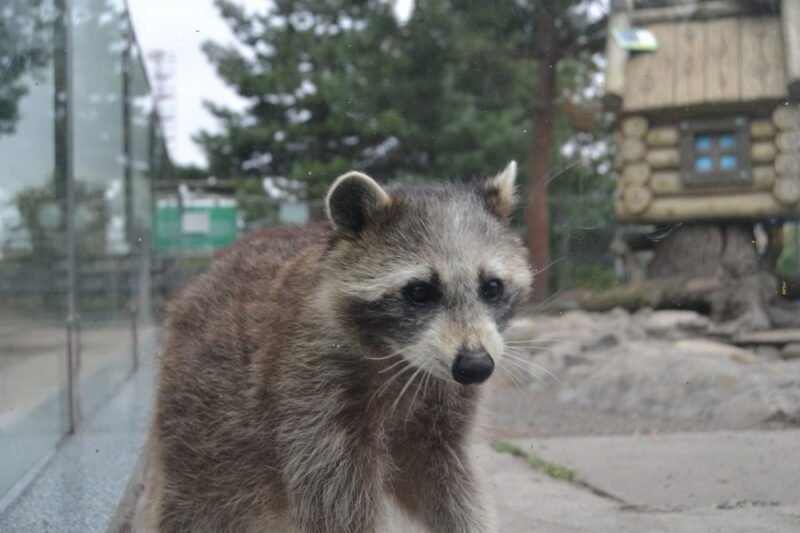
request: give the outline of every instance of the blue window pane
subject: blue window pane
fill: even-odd
[[[711,157],[704,156],[695,158],[694,167],[696,171],[703,172],[708,172],[713,170],[713,162]]]
[[[733,155],[723,155],[720,159],[720,168],[723,170],[732,170],[737,168],[738,162],[737,156]]]
[[[710,150],[712,146],[712,137],[709,135],[699,135],[695,137],[694,144],[695,149],[704,151],[706,150]]]
[[[729,150],[735,148],[736,142],[734,135],[730,134],[723,134],[719,136],[718,143],[719,148],[723,150]]]

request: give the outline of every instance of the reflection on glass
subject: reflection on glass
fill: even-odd
[[[131,349],[132,333],[130,317],[138,278],[138,262],[129,238],[128,206],[130,189],[126,183],[123,123],[123,55],[128,48],[120,3],[112,0],[73,0],[73,7],[77,15],[73,30],[73,60],[75,130],[74,135],[74,171],[77,189],[84,193],[76,199],[75,225],[77,233],[85,236],[79,243],[78,251],[79,309],[81,320],[81,359],[80,378],[82,411],[86,414],[91,412],[122,382],[132,366]]]
[[[52,60],[53,44],[53,9],[48,2],[33,0],[5,0],[0,11],[0,136],[0,300],[0,497],[51,450],[68,428],[66,395],[66,343],[65,328],[67,275],[64,244],[63,215],[64,183],[56,183],[53,104],[55,97]]]

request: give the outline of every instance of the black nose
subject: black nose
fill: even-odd
[[[493,372],[494,366],[494,361],[488,353],[482,351],[480,352],[461,352],[457,354],[452,367],[452,373],[454,378],[458,383],[465,384],[474,384],[481,383],[487,380]]]

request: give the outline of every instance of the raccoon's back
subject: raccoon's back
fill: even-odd
[[[215,346],[223,339],[230,341],[233,332],[237,342],[246,342],[244,326],[263,326],[252,322],[271,318],[263,316],[266,307],[275,300],[287,296],[287,292],[299,292],[310,284],[318,266],[318,254],[329,235],[328,228],[317,225],[303,226],[285,226],[258,231],[241,238],[217,257],[207,271],[191,282],[177,299],[170,305],[168,325],[170,333],[204,339]],[[289,270],[293,270],[291,279],[276,279]],[[300,294],[290,296],[296,300]]]
[[[292,333],[302,302],[314,288],[318,276],[320,256],[331,231],[323,226],[287,226],[260,231],[242,238],[219,256],[207,271],[196,278],[170,306],[165,347],[159,383],[159,410],[187,414],[205,411],[208,416],[216,416],[221,411],[240,410],[242,397],[252,379],[252,365],[255,352],[266,353],[275,361],[284,355],[283,347]]]

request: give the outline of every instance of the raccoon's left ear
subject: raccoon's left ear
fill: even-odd
[[[505,169],[495,176],[486,180],[482,183],[481,187],[487,206],[491,212],[503,221],[508,221],[516,203],[516,195],[515,186],[517,170],[517,166],[516,162],[512,160],[505,168]]]
[[[378,211],[390,205],[391,199],[384,189],[372,178],[362,173],[353,171],[340,176],[331,186],[326,199],[327,210],[329,218],[337,230],[342,230],[356,234],[360,233]]]

